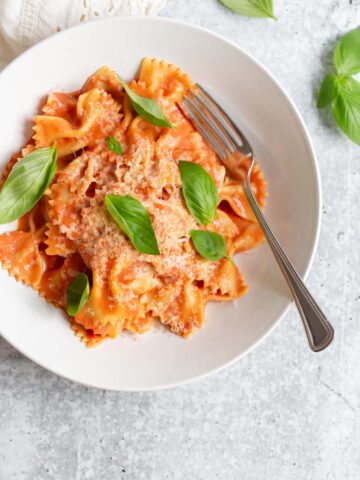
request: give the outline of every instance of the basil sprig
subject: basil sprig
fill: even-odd
[[[231,259],[227,256],[226,249],[226,243],[222,235],[208,230],[191,230],[189,233],[192,241],[197,252],[203,257],[207,259],[212,261],[216,261],[221,259],[225,257]]]
[[[221,3],[228,8],[233,11],[244,16],[261,18],[268,17],[277,20],[273,12],[273,0],[220,0]]]
[[[360,27],[358,27],[348,33],[340,39],[335,48],[334,53],[334,63],[336,70],[339,75],[354,75],[360,72]]]
[[[145,207],[135,198],[129,195],[120,196],[118,195],[106,195],[105,200],[105,206],[112,217],[123,232],[130,240],[136,250],[145,254],[159,255],[160,253],[157,241],[150,217]]]
[[[88,300],[90,291],[89,282],[87,275],[83,273],[81,273],[70,283],[67,289],[66,298],[67,302],[66,309],[69,316],[75,316],[79,311],[85,304]]]
[[[35,150],[17,162],[12,169],[0,192],[0,224],[4,224],[9,223],[19,218],[31,210],[41,197],[52,181],[56,172],[57,160],[57,151],[55,146],[42,148]]]
[[[122,155],[123,153],[122,145],[119,142],[114,136],[109,136],[107,139],[107,148],[112,151],[116,154],[118,155]]]
[[[360,73],[360,27],[357,27],[340,39],[334,51],[334,64],[336,73],[330,74],[325,77],[320,88],[317,104],[318,108],[322,108],[331,105],[332,112],[337,124],[346,135],[354,142],[360,145],[360,83],[351,76]]]
[[[179,163],[184,199],[188,209],[199,224],[206,225],[214,219],[219,201],[219,195],[215,184],[210,174],[198,164],[188,161],[180,160]]]
[[[154,100],[150,98],[141,96],[135,93],[127,84],[119,74],[118,76],[119,81],[125,90],[130,100],[132,106],[136,113],[145,120],[150,123],[157,126],[164,127],[172,128],[176,128],[176,126],[170,122],[162,111],[158,103]]]

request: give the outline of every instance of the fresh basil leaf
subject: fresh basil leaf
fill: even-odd
[[[337,90],[338,78],[336,75],[327,75],[324,79],[321,85],[318,98],[317,105],[318,108],[323,108],[330,104],[335,98],[337,94]]]
[[[216,261],[221,259],[227,257],[226,248],[226,243],[223,237],[218,233],[206,230],[191,230],[189,233],[195,248],[198,253],[203,257],[207,259],[212,261]]]
[[[105,206],[115,221],[123,232],[130,240],[136,250],[145,254],[160,255],[157,241],[150,217],[145,207],[135,198],[129,195],[120,196],[118,195],[106,195],[105,200]]]
[[[158,103],[153,99],[141,96],[135,93],[118,74],[118,79],[128,95],[132,106],[136,113],[145,120],[150,123],[157,126],[164,127],[173,128],[177,127],[169,121],[164,114],[161,109]]]
[[[81,273],[70,283],[67,289],[67,305],[66,307],[68,315],[72,316],[76,315],[79,311],[85,304],[88,300],[90,291],[89,282],[87,275],[83,273]]]
[[[9,223],[19,218],[31,210],[41,197],[53,179],[56,171],[57,161],[57,151],[55,146],[37,149],[21,159],[14,165],[0,192],[0,224]]]
[[[273,12],[273,0],[219,0],[222,4],[231,10],[241,15],[252,17],[268,17],[277,20]]]
[[[213,179],[209,173],[199,165],[190,161],[179,160],[179,166],[183,190],[183,194],[187,207],[196,221],[202,225],[206,225],[214,219],[219,201],[219,195]]]
[[[109,136],[107,139],[107,148],[112,151],[116,154],[118,155],[122,155],[123,153],[123,151],[122,146],[114,136]]]
[[[338,82],[337,91],[338,92],[336,97],[332,103],[332,111],[338,125],[347,136],[354,142],[360,145],[360,85],[356,80],[351,77],[345,77]]]
[[[335,67],[339,75],[352,75],[356,74],[360,72],[360,28],[359,26],[342,37],[336,46],[334,52],[334,61]]]

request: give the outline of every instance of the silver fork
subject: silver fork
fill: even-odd
[[[261,227],[278,264],[285,278],[302,319],[310,347],[315,352],[321,351],[331,343],[334,335],[334,330],[313,298],[293,266],[285,254],[277,239],[270,228],[253,194],[250,180],[250,176],[255,162],[252,148],[246,138],[216,102],[201,86],[197,85],[187,93],[179,104],[180,107],[202,135],[214,149],[227,170],[233,178],[241,182],[244,192],[258,222]]]

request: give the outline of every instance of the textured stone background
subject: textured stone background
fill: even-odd
[[[210,480],[214,479],[279,480],[354,480],[360,478],[360,330],[358,324],[360,320],[360,217],[360,150],[338,132],[328,112],[318,112],[314,106],[314,93],[330,61],[330,53],[338,35],[360,24],[360,0],[274,0],[279,21],[246,19],[231,13],[213,0],[169,0],[161,15],[182,19],[204,26],[233,40],[250,52],[272,71],[291,95],[307,123],[317,151],[322,175],[324,203],[322,229],[319,248],[308,283],[336,327],[336,340],[330,349],[316,355],[309,352],[296,311],[292,310],[270,338],[243,360],[225,371],[193,385],[157,393],[127,394],[99,391],[83,387],[57,377],[29,361],[0,338],[0,480],[50,480],[121,479],[142,480],[173,479]]]

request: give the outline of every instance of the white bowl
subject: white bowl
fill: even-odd
[[[268,181],[269,195],[266,216],[289,256],[302,275],[306,275],[312,261],[318,238],[320,222],[320,186],[315,154],[305,126],[295,106],[273,76],[253,58],[236,45],[211,32],[189,24],[162,18],[122,17],[88,23],[55,35],[32,48],[12,62],[0,75],[1,171],[11,154],[27,141],[31,131],[31,119],[44,97],[52,90],[76,90],[90,74],[103,65],[109,64],[126,78],[134,77],[143,56],[153,56],[179,65],[198,82],[208,88],[239,124],[250,140]],[[108,341],[94,349],[87,349],[73,334],[62,313],[38,297],[37,293],[17,282],[0,269],[0,331],[4,338],[26,356],[55,373],[84,384],[106,389],[139,391],[165,388],[194,380],[225,367],[245,354],[269,334],[285,313],[290,303],[289,293],[267,244],[255,250],[238,256],[236,260],[250,287],[250,292],[235,303],[208,304],[204,328],[188,341],[160,329],[138,337],[124,335],[113,341]],[[0,233],[10,229],[7,225],[0,227]]]

